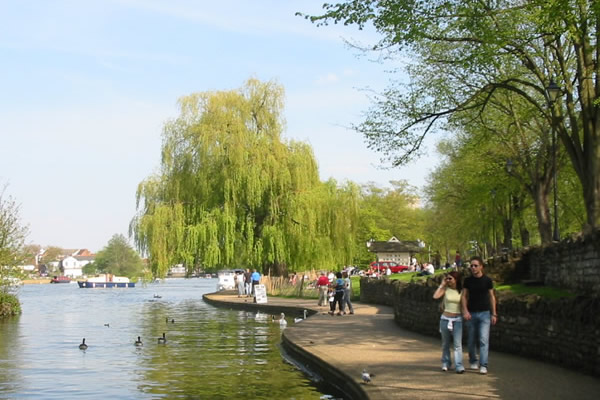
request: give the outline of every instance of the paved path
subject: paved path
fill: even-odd
[[[284,332],[285,339],[290,341],[315,360],[325,363],[362,389],[367,398],[374,400],[401,399],[479,399],[486,398],[509,399],[579,399],[600,399],[600,379],[574,372],[554,365],[497,352],[490,352],[488,375],[480,375],[477,371],[467,370],[462,376],[453,372],[441,372],[441,347],[440,340],[411,332],[398,327],[393,319],[393,311],[390,307],[355,303],[355,315],[331,316],[327,314],[328,308],[316,306],[316,300],[289,299],[269,297],[267,304],[253,304],[251,299],[239,298],[235,295],[211,294],[205,296],[206,301],[226,303],[233,307],[258,308],[276,315],[283,309],[290,322]],[[360,378],[363,368],[376,375],[372,384],[363,385]],[[308,309],[316,313],[298,324],[293,324],[293,317],[299,317],[302,309]],[[597,351],[596,346],[590,346],[590,351]]]

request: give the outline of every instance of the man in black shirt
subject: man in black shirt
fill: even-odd
[[[484,265],[481,257],[476,256],[471,258],[470,268],[473,275],[464,280],[461,301],[463,314],[463,318],[467,321],[468,333],[468,346],[470,366],[471,369],[479,369],[481,374],[487,374],[490,325],[495,325],[497,321],[496,302],[492,280],[488,276],[484,275],[483,270]],[[478,338],[479,344],[479,366],[477,362],[476,341]]]

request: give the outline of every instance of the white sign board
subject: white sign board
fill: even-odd
[[[260,284],[262,285],[255,285],[254,289],[255,291],[255,303],[267,303],[267,294],[265,285]]]

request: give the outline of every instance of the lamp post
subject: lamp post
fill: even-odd
[[[556,141],[556,119],[552,113],[551,133],[552,141],[552,154],[553,176],[553,208],[554,218],[553,241],[557,242],[560,241],[560,236],[558,222],[558,212],[557,183],[557,174],[556,151],[557,144]],[[546,89],[550,100],[551,113],[555,105],[556,101],[561,93],[561,88],[551,79],[549,84]]]
[[[493,240],[492,245],[492,255],[495,255],[496,251],[496,232],[495,215],[495,211],[496,211],[495,207],[496,189],[491,189],[490,192],[492,199],[492,222],[493,226],[492,239]]]

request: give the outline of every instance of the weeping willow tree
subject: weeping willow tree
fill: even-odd
[[[340,187],[334,180],[323,183],[319,179],[318,168],[311,147],[303,142],[283,141],[281,135],[284,128],[283,109],[283,89],[279,84],[250,79],[239,90],[196,93],[179,99],[180,116],[164,125],[161,164],[160,171],[139,184],[137,192],[137,213],[130,225],[130,231],[140,251],[148,255],[153,274],[164,277],[170,265],[183,262],[190,272],[193,268],[252,267],[275,274],[285,274],[288,269],[332,267],[350,262],[353,256],[358,206],[358,190],[352,182]]]

